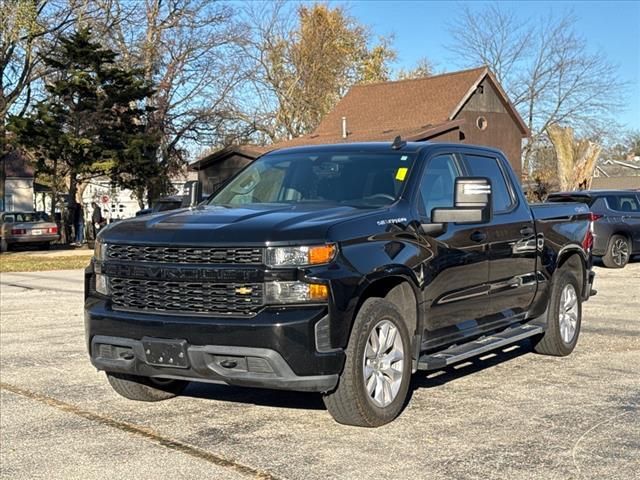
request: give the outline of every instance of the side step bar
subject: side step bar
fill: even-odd
[[[517,327],[509,328],[498,333],[483,337],[471,342],[453,346],[445,350],[431,354],[425,354],[419,357],[418,366],[418,370],[437,370],[472,357],[480,355],[486,352],[506,346],[520,341],[526,338],[544,333],[544,328],[538,325],[528,324]]]

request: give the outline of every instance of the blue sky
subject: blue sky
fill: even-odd
[[[621,80],[629,84],[625,97],[627,108],[618,114],[619,121],[627,128],[640,130],[640,1],[554,1],[528,1],[500,2],[524,19],[569,12],[573,13],[577,20],[575,27],[578,34],[586,38],[589,49],[602,52],[610,61],[618,66]],[[455,20],[461,5],[467,3],[473,8],[483,8],[484,2],[406,1],[352,0],[332,3],[345,5],[351,15],[372,28],[374,34],[384,36],[394,35],[393,45],[398,54],[397,67],[411,68],[419,58],[425,57],[434,62],[438,70],[448,71],[456,69],[460,66],[444,46],[451,40],[447,28],[448,23]]]

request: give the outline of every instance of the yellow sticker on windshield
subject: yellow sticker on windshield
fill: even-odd
[[[395,179],[399,181],[404,181],[406,177],[408,170],[408,168],[404,167],[402,167],[398,169],[396,174]]]

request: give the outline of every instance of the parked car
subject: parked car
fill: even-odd
[[[392,421],[404,407],[413,371],[436,370],[530,337],[538,353],[560,356],[571,354],[579,338],[582,304],[592,292],[590,211],[586,205],[576,203],[529,206],[504,154],[485,147],[438,143],[406,143],[398,139],[393,143],[349,144],[301,147],[274,151],[253,162],[202,205],[148,217],[133,218],[106,227],[98,236],[94,258],[86,272],[85,331],[91,363],[104,372],[115,391],[130,400],[155,401],[178,395],[190,381],[221,382],[233,385],[320,392],[330,413],[339,423],[375,427]]]
[[[24,244],[39,245],[45,248],[49,248],[51,243],[59,240],[60,237],[57,224],[51,221],[49,216],[43,212],[3,212],[0,217],[0,250],[4,252],[8,251],[12,245],[19,244]]]
[[[178,209],[183,205],[183,196],[175,196],[170,196],[158,199],[154,203],[152,208],[143,209],[135,213],[135,215],[138,216]]]
[[[637,191],[627,190],[593,190],[589,191],[563,192],[551,194],[546,201],[553,202],[571,201],[584,203],[588,205],[593,215],[593,234],[594,238],[593,255],[601,257],[604,265],[610,268],[623,268],[634,254],[640,254],[640,195]]]

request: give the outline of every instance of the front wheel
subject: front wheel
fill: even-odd
[[[131,400],[151,402],[164,400],[172,398],[179,394],[185,389],[189,382],[180,380],[160,379],[116,373],[111,373],[107,372],[107,377],[110,384],[115,391],[120,395]]]
[[[575,276],[567,271],[559,271],[558,276],[553,282],[550,301],[548,309],[547,328],[544,334],[535,346],[535,352],[543,354],[557,356],[567,356],[573,351],[577,343],[581,325],[581,289]]]
[[[602,259],[605,266],[609,268],[623,268],[628,262],[630,258],[631,249],[629,244],[629,240],[624,236],[620,235],[613,235],[609,241],[606,252]]]
[[[390,422],[397,417],[404,407],[409,387],[412,366],[410,336],[406,325],[399,311],[395,305],[383,299],[373,298],[365,301],[357,314],[346,351],[345,366],[336,389],[324,396],[324,402],[328,410],[337,422],[349,425],[371,427],[377,427]]]

